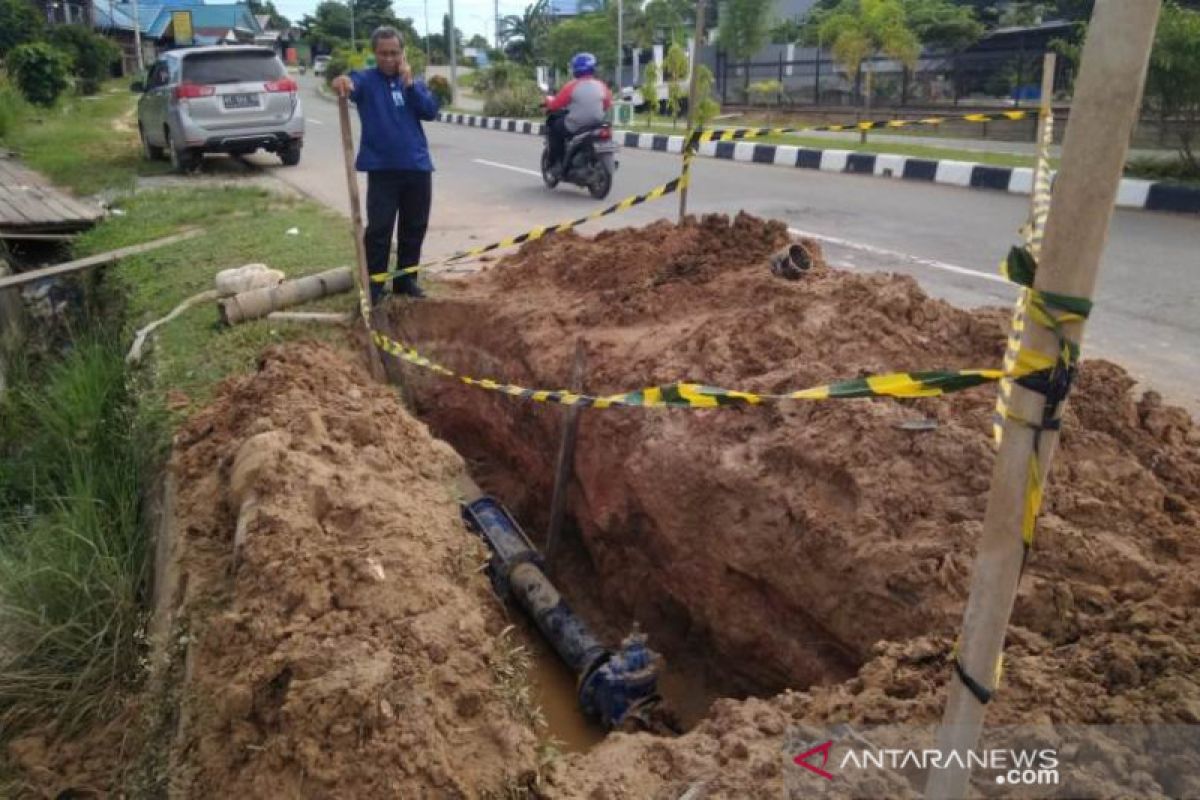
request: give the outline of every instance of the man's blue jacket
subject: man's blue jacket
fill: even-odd
[[[349,73],[354,88],[349,97],[356,104],[361,124],[361,137],[356,166],[359,171],[403,170],[434,171],[421,120],[435,120],[438,112],[438,102],[423,81],[416,80],[406,89],[400,76],[386,76],[376,68]]]

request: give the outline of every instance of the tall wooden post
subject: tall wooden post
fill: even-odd
[[[1132,131],[1138,117],[1142,90],[1161,0],[1098,0],[1082,58],[1082,67],[1064,143],[1063,156],[1034,289],[1086,299],[1092,295]],[[1015,599],[1024,553],[1021,533],[1027,479],[1034,439],[1029,428],[1008,419],[996,461],[961,634],[959,656],[964,672],[988,691],[996,689],[996,670]],[[950,683],[948,701],[938,739],[939,750],[966,753],[978,743],[986,708],[957,676]],[[966,768],[931,771],[925,797],[935,799],[965,797],[970,774]],[[1015,385],[1012,406],[1013,415],[1028,420],[1041,420],[1044,397]],[[1021,347],[1053,353],[1056,342],[1052,334],[1037,324],[1026,325]],[[1042,476],[1048,475],[1058,436],[1055,430],[1041,432],[1038,454]],[[1082,322],[1064,325],[1066,335],[1081,342]]]
[[[382,382],[385,377],[381,358],[372,338],[373,327],[370,305],[370,277],[367,267],[362,217],[357,174],[354,163],[353,139],[347,97],[338,97],[339,118],[343,149],[344,162],[357,264],[356,272],[357,282],[365,298],[360,301],[366,305],[364,312],[364,323],[367,328],[368,362],[373,378]]]
[[[705,24],[705,0],[697,0],[696,7],[696,18],[690,80],[687,122],[687,135],[685,139],[683,157],[685,165],[688,165],[689,154],[687,146],[694,128],[694,122],[697,118],[696,113],[698,98],[698,75],[700,64],[700,57],[704,34]],[[686,183],[679,189],[679,222],[682,223],[686,214],[688,187]]]

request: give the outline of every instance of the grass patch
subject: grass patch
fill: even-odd
[[[36,720],[53,720],[70,731],[92,718],[115,712],[122,694],[141,678],[148,557],[140,518],[141,491],[160,454],[157,417],[146,408],[135,410],[119,342],[101,327],[101,331],[83,335],[61,361],[41,370],[28,371],[5,396],[0,413],[0,728],[9,734]]]
[[[149,162],[142,159],[135,115],[137,96],[129,91],[127,82],[114,81],[107,84],[101,93],[90,98],[74,97],[64,99],[51,109],[39,109],[26,105],[20,106],[6,133],[0,132],[0,138],[5,146],[17,151],[27,165],[80,195],[93,194],[102,190],[131,188],[136,175],[162,174],[170,170],[166,162]]]
[[[345,219],[306,200],[282,196],[260,188],[194,188],[138,193],[119,202],[125,216],[113,217],[79,239],[75,252],[81,256],[171,235],[187,225],[204,228],[204,236],[128,259],[108,269],[107,282],[125,308],[127,342],[135,329],[164,316],[187,297],[212,288],[217,271],[259,261],[294,277],[354,264],[353,243]],[[172,395],[172,405],[183,407],[182,396],[186,395],[190,406],[207,400],[218,382],[229,375],[252,370],[263,347],[290,338],[343,338],[342,328],[255,320],[229,329],[220,325],[215,302],[192,308],[153,334],[146,389],[157,403]],[[352,294],[329,297],[309,307],[350,312],[356,307]],[[298,235],[285,233],[295,227]]]
[[[1126,176],[1158,181],[1164,181],[1191,186],[1200,187],[1200,168],[1190,163],[1180,156],[1169,159],[1143,158],[1132,159],[1127,165],[1125,171]]]

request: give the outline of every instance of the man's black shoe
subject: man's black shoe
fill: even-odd
[[[414,299],[422,299],[426,297],[425,292],[421,289],[415,276],[411,275],[407,275],[399,279],[395,282],[395,293],[401,295],[406,295]]]

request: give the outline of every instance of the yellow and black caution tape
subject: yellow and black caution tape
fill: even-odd
[[[938,126],[947,122],[962,121],[977,123],[984,123],[996,121],[1017,121],[1030,118],[1037,112],[1021,110],[990,113],[977,113],[955,116],[943,116],[909,120],[898,119],[886,120],[868,120],[850,124],[839,124],[818,126],[728,129],[706,129],[701,132],[699,141],[704,142],[712,141],[717,142],[748,140],[765,136],[810,132],[857,132],[888,129],[897,129],[926,126],[931,127]]]
[[[533,389],[488,378],[477,378],[461,374],[420,353],[415,348],[372,330],[372,339],[381,350],[407,362],[468,385],[529,401],[598,408],[628,407],[659,408],[666,407],[704,409],[743,405],[761,405],[793,401],[812,401],[877,397],[910,398],[934,397],[997,381],[1004,375],[1000,370],[950,370],[883,374],[852,379],[784,393],[762,393],[734,390],[697,383],[677,382],[606,395],[592,395],[562,390]]]
[[[536,227],[517,235],[488,244],[465,250],[432,262],[371,275],[371,281],[382,284],[400,276],[411,274],[433,267],[447,264],[542,238],[546,236],[567,231],[593,220],[625,211],[636,206],[662,198],[675,192],[687,185],[688,177],[686,170],[680,176],[640,194],[627,197],[605,208],[583,217],[553,225]]]
[[[1050,149],[1053,142],[1053,115],[1049,113],[1039,114],[1041,135],[1039,140],[1031,209],[1029,218],[1022,229],[1022,235],[1029,253],[1035,261],[1039,258],[1050,208],[1052,188],[1052,173],[1050,163]],[[1001,273],[1021,286],[1013,311],[1002,367],[1008,372],[1016,361],[1025,327],[1028,292],[1027,286],[1032,286],[1032,270],[1026,269],[1029,274],[1015,278],[1009,275],[1009,259],[1001,263]],[[1012,380],[1005,378],[998,383],[996,407],[993,417],[993,436],[997,446],[1002,442],[1004,421],[1007,416],[1012,393]]]

